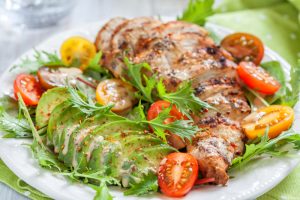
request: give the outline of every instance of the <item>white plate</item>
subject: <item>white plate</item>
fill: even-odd
[[[268,191],[275,186],[284,178],[288,175],[293,168],[297,165],[299,160],[290,158],[265,159],[254,162],[238,172],[232,175],[235,177],[231,179],[226,187],[212,186],[204,186],[194,190],[182,199],[196,200],[201,199],[209,200],[222,199],[230,200],[247,199],[253,199]],[[30,150],[24,144],[30,140],[0,139],[0,157],[13,172],[27,183],[44,193],[55,199],[68,200],[82,200],[93,199],[94,191],[88,187],[80,184],[71,183],[63,177],[54,174],[39,167],[37,163],[31,154]],[[50,52],[57,51],[64,40],[70,36],[79,35],[94,41],[97,32],[105,21],[86,25],[82,27],[61,33],[47,40],[36,48],[40,50],[45,50]],[[14,78],[16,74],[7,70],[1,77],[0,96],[11,91]],[[170,199],[161,195],[154,195],[142,198],[132,196],[128,197],[124,197],[120,189],[113,189],[112,193],[115,199]],[[289,71],[289,66],[287,62],[282,59],[279,55],[266,47],[265,60],[279,60],[284,67],[287,76]],[[206,25],[215,31],[219,36],[223,37],[231,31],[221,27],[211,24]],[[296,107],[296,119],[299,119],[300,115],[299,106]],[[32,56],[34,50],[30,50],[24,56]],[[295,124],[295,129],[300,130],[300,125]],[[20,59],[15,62],[16,65]]]

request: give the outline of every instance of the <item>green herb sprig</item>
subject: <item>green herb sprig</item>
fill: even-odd
[[[85,96],[83,94],[80,96],[78,91],[70,86],[67,87],[67,88],[71,96],[70,100],[72,103],[74,107],[78,108],[82,112],[89,116],[95,114],[99,115],[101,114],[105,114],[109,112],[113,106],[114,105],[109,105],[103,106],[99,104],[94,102],[92,99]]]
[[[61,59],[59,57],[56,52],[52,53],[47,52],[45,51],[41,51],[35,50],[33,57],[34,58],[25,57],[27,58],[22,59],[20,63],[14,66],[9,70],[12,71],[18,68],[23,68],[28,70],[26,71],[34,72],[38,70],[38,68],[42,67],[43,66],[65,66],[65,65]]]
[[[260,138],[258,143],[254,143],[246,144],[246,148],[245,153],[241,156],[238,157],[233,160],[230,169],[232,170],[238,168],[240,169],[251,161],[258,158],[266,155],[273,156],[282,156],[291,153],[292,149],[288,150],[283,148],[282,147],[288,144],[292,145],[293,149],[298,150],[300,150],[300,135],[291,129],[282,133],[274,139],[270,139],[268,136],[268,131]]]
[[[183,12],[182,16],[181,16],[176,19],[180,20],[198,24],[198,25],[202,26],[205,24],[206,20],[207,17],[211,16],[214,12],[213,13],[213,8],[214,0],[190,0],[188,5],[186,9]]]
[[[214,108],[194,95],[194,91],[190,82],[185,82],[180,85],[176,91],[168,94],[162,80],[158,82],[156,80],[155,75],[148,77],[142,73],[142,68],[146,69],[152,73],[151,68],[147,63],[135,64],[131,63],[128,58],[124,57],[124,61],[128,69],[127,73],[129,77],[129,82],[138,90],[137,95],[139,98],[147,102],[152,103],[156,100],[161,99],[168,101],[171,103],[176,105],[179,110],[191,119],[190,114],[192,112],[198,115],[202,109],[205,108],[210,109],[214,109]],[[159,94],[155,95],[154,89],[156,89]]]
[[[128,75],[129,80],[128,80],[134,87],[138,89],[137,93],[136,91],[136,96],[140,99],[144,100],[148,102],[153,103],[154,101],[152,96],[152,92],[155,87],[156,83],[156,80],[154,76],[152,76],[149,78],[145,75],[141,73],[142,69],[147,69],[145,70],[151,71],[151,67],[147,63],[133,64],[132,62],[128,61],[130,60],[126,57],[125,56],[124,61],[128,69]]]
[[[167,93],[164,85],[162,81],[163,80],[160,80],[157,85],[158,96],[162,99],[168,101],[173,104],[175,104],[178,109],[187,116],[191,119],[190,114],[191,112],[195,114],[199,114],[202,109],[205,108],[211,109],[215,109],[215,108],[205,102],[200,100],[199,98],[194,95],[194,91],[192,88],[191,82],[186,82],[181,85],[177,90],[176,92],[168,93]]]

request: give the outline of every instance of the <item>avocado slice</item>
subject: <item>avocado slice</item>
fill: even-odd
[[[65,101],[55,107],[50,116],[50,117],[47,129],[47,145],[52,146],[54,145],[53,140],[53,132],[56,130],[57,126],[59,120],[61,115],[71,106],[71,102],[67,101]]]
[[[49,90],[42,95],[41,99],[40,99],[36,109],[36,124],[38,129],[39,129],[46,126],[47,125],[51,114],[55,107],[64,101],[66,101],[69,97],[70,99],[70,95],[66,88],[58,87]]]
[[[75,150],[78,150],[79,144],[76,143],[81,143],[82,140],[89,134],[94,131],[97,127],[106,122],[107,119],[102,116],[94,116],[84,120],[77,129],[72,132],[71,135],[69,135],[68,149],[63,152],[63,156],[61,157],[66,165],[71,167],[75,161],[76,161],[77,164],[77,160],[74,160],[73,157]]]

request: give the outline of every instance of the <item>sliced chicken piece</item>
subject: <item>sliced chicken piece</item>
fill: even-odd
[[[200,133],[194,137],[192,144],[188,145],[187,148],[188,152],[194,156],[198,161],[200,171],[203,176],[209,178],[215,178],[215,183],[218,184],[225,185],[228,180],[227,170],[231,163],[234,157],[241,155],[244,150],[244,135],[238,123],[225,118],[218,115],[219,116],[202,118],[198,125],[207,131]]]
[[[201,132],[193,141],[192,145],[188,145],[187,149],[190,154],[194,156],[197,160],[199,165],[199,169],[201,173],[201,175],[207,178],[215,178],[215,183],[225,185],[229,178],[227,174],[227,170],[233,157],[233,152],[234,150],[228,141],[227,141],[221,137],[216,137],[209,132]]]
[[[156,28],[155,27],[155,32],[158,32],[160,35],[165,36],[171,34],[178,33],[176,34],[189,33],[197,33],[204,37],[207,37],[208,35],[208,31],[205,29],[195,24],[190,23],[182,21],[170,21]]]
[[[110,54],[106,58],[104,64],[114,75],[116,77],[121,77],[123,72],[126,67],[123,62],[123,58],[125,55],[129,58],[133,57],[135,53],[135,48],[137,41],[141,38],[149,37],[152,28],[157,26],[161,24],[161,22],[152,18],[148,17],[141,17],[139,18],[135,18],[131,20],[128,20],[118,26],[115,30],[111,38],[110,43],[111,50]]]
[[[149,37],[151,33],[151,29],[160,25],[161,21],[148,17],[138,17],[140,18],[135,18],[127,21],[119,25],[114,32],[110,42],[111,47],[112,51],[116,51],[127,50],[130,46],[133,47],[136,46],[131,44],[136,42],[139,38],[144,37]],[[132,34],[129,37],[128,34]]]
[[[197,35],[208,38],[209,37],[205,37],[209,34],[208,33],[205,29],[197,25],[181,21],[170,21],[154,28],[153,27],[152,34],[147,38],[140,38],[136,46],[137,52],[140,52],[140,49],[147,43],[151,40],[155,38],[160,37],[162,38],[166,36],[173,35],[179,35],[187,33],[194,33]]]
[[[229,76],[236,76],[235,68],[235,64],[223,56],[218,55],[222,52],[216,47],[211,39],[203,37],[195,33],[184,33],[180,35],[174,34],[160,38],[155,38],[149,41],[144,45],[143,50],[139,54],[135,56],[134,62],[138,63],[143,62],[149,63],[153,70],[159,77],[164,79],[165,84],[168,90],[175,90],[182,81],[191,80],[196,84],[200,81],[205,81],[210,79],[213,77],[224,76],[225,73]],[[211,49],[216,49],[214,54],[210,53]]]
[[[111,38],[115,30],[118,26],[126,21],[128,21],[124,18],[118,17],[114,18],[113,18],[106,23],[100,30],[97,35],[95,43],[95,45],[98,51],[101,51],[99,50],[106,52],[110,50],[110,44]]]
[[[202,115],[204,117],[210,116],[214,116],[219,113],[228,118],[236,121],[240,121],[250,113],[250,108],[245,97],[244,96],[238,83],[235,77],[231,77],[221,76],[223,77],[218,77],[211,79],[208,81],[200,84],[196,89],[196,96],[210,104],[217,109],[215,110],[210,110]]]

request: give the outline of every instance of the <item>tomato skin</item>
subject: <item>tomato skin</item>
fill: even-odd
[[[165,109],[170,107],[171,105],[171,103],[167,101],[161,100],[159,100],[152,104],[149,109],[147,115],[147,120],[151,120],[156,118],[161,111]],[[170,111],[170,116],[172,116],[172,118],[168,118],[165,120],[165,124],[167,124],[176,121],[174,120],[186,119],[186,117],[177,109],[175,105],[172,105],[172,107]]]
[[[170,154],[163,159],[160,164],[158,171],[158,183],[162,192],[168,196],[173,197],[179,197],[183,196],[189,192],[192,188],[195,182],[198,177],[198,163],[196,159],[191,154],[175,152]]]
[[[136,99],[134,95],[135,89],[130,85],[126,83],[119,79],[108,79],[101,81],[98,85],[96,91],[96,100],[97,100],[99,104],[104,105],[114,104],[114,106],[111,110],[114,112],[118,113],[122,113],[127,111],[131,109],[136,102]]]
[[[275,94],[280,88],[281,86],[279,82],[273,77],[266,72],[263,68],[257,66],[250,62],[242,62],[238,65],[237,70],[237,72],[240,78],[248,87],[257,91],[264,94],[269,95]]]
[[[71,64],[75,61],[80,61],[80,69],[84,71],[88,65],[91,58],[92,59],[96,54],[96,48],[94,44],[88,40],[82,37],[78,36],[73,36],[64,41],[60,49],[61,58],[65,65],[69,66]]]
[[[152,104],[149,109],[147,115],[147,120],[149,120],[149,121],[157,117],[160,112],[165,109],[170,107],[171,105],[171,103],[167,101],[161,100],[159,100]],[[185,147],[186,145],[185,141],[177,135],[174,134],[168,131],[167,130],[168,135],[167,136],[168,143],[172,146],[177,149],[181,149]],[[171,117],[164,120],[164,124],[168,124],[173,122],[177,120],[187,119],[187,117],[180,112],[176,107],[175,105],[172,105],[172,107],[170,111],[170,115]]]
[[[278,105],[270,105],[272,106],[265,107],[260,109],[244,118],[241,124],[244,131],[246,135],[249,139],[254,139],[258,137],[259,136],[263,136],[267,128],[268,126],[269,128],[269,132],[268,134],[269,138],[274,138],[281,134],[283,131],[288,130],[291,126],[294,120],[294,113],[293,109],[288,106]]]
[[[211,183],[215,182],[215,178],[204,178],[196,180],[195,185],[200,185],[208,183]]]
[[[42,94],[42,89],[39,83],[35,77],[35,76],[27,74],[21,74],[17,76],[14,82],[14,94],[16,98],[17,99],[18,99],[17,92],[18,94],[19,92],[23,99],[25,104],[31,106],[36,106]]]
[[[234,58],[235,58],[237,62],[244,61],[249,61],[253,62],[257,65],[259,65],[264,55],[264,46],[261,40],[255,36],[251,34],[245,33],[236,33],[226,36],[221,42],[221,46],[231,53]]]

